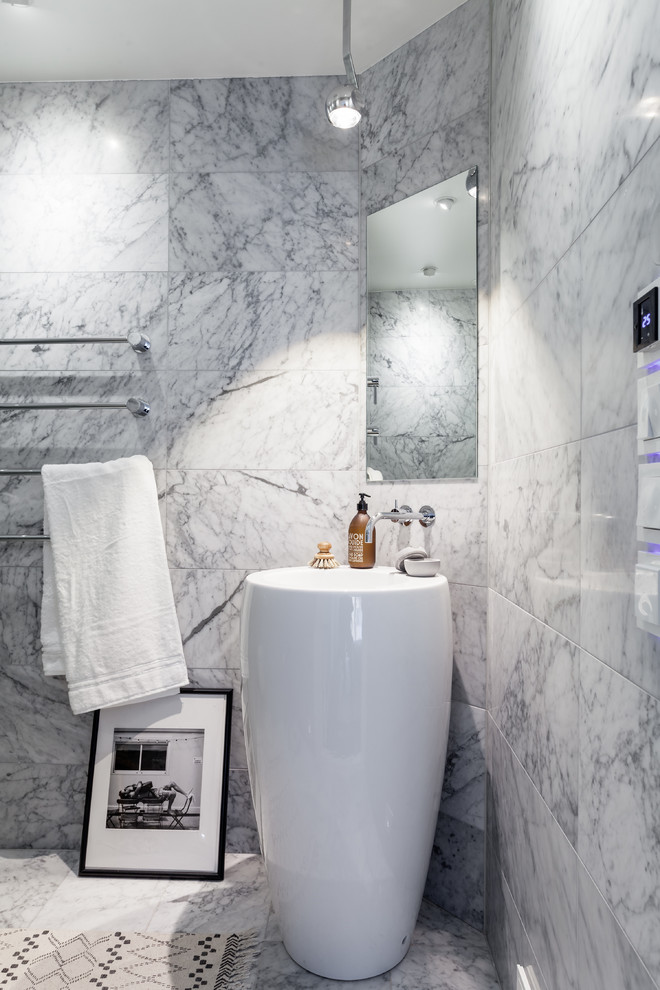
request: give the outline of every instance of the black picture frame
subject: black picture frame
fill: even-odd
[[[224,872],[232,701],[233,689],[182,688],[176,695],[95,711],[94,716],[78,876],[222,880]]]

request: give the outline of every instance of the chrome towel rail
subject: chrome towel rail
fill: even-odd
[[[110,343],[128,343],[135,352],[142,353],[147,352],[151,346],[150,337],[135,331],[124,337],[104,337],[96,336],[28,338],[0,338],[0,345],[40,345],[63,344]]]
[[[22,534],[18,535],[0,534],[0,541],[49,541],[50,537],[44,534],[32,535]]]
[[[6,410],[13,409],[17,410],[68,409],[76,409],[99,408],[113,409],[126,408],[136,417],[144,417],[148,415],[151,407],[147,401],[139,397],[130,397],[124,402],[57,402],[35,403],[0,403],[0,410]]]

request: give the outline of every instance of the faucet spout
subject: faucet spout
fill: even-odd
[[[388,512],[378,512],[374,517],[370,518],[365,529],[364,540],[365,543],[370,543],[374,540],[375,525],[382,519],[386,519],[406,525],[413,521],[417,520],[426,528],[433,525],[436,517],[434,509],[427,505],[421,507],[419,512],[415,513],[409,506],[403,506],[399,510],[396,500],[394,509]]]

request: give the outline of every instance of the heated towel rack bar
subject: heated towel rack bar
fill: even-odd
[[[150,338],[136,331],[124,337],[106,337],[94,336],[30,338],[0,338],[0,345],[38,345],[65,344],[106,343],[128,343],[135,352],[142,353],[147,352],[151,346]]]
[[[22,534],[16,535],[0,534],[0,541],[49,541],[50,537],[43,534],[32,535]]]
[[[147,401],[139,397],[130,397],[124,402],[82,402],[16,403],[0,403],[0,410],[16,409],[21,410],[39,410],[103,408],[110,409],[127,408],[135,417],[146,417],[150,411],[150,406]]]

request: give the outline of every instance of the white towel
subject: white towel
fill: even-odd
[[[44,522],[50,532],[50,544],[44,544],[44,581],[41,634],[44,672],[49,675],[66,674],[72,712],[78,713],[175,693],[188,682],[187,672],[168,571],[153,468],[148,458],[139,455],[105,463],[46,465],[42,468],[45,507]]]

